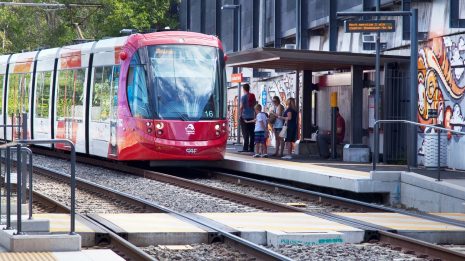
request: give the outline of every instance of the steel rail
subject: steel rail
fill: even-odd
[[[101,190],[106,193],[110,193],[129,200],[137,201],[147,206],[147,208],[152,208],[156,209],[160,212],[171,213],[183,219],[187,219],[196,223],[203,227],[206,227],[213,230],[225,239],[225,243],[226,243],[237,249],[237,248],[261,260],[292,260],[287,257],[272,251],[264,247],[251,242],[232,234],[225,230],[204,222],[203,220],[195,218],[190,215],[175,211],[163,206],[154,203],[114,189],[100,185],[90,181],[79,178],[76,178],[76,182],[79,187],[83,186],[97,190]],[[42,174],[47,171],[49,175],[53,175],[57,177],[65,179],[70,177],[70,175],[51,170],[46,168],[34,166],[34,172]]]
[[[463,222],[449,219],[439,218],[430,214],[424,215],[410,212],[389,207],[378,205],[341,197],[288,186],[267,181],[263,181],[241,176],[215,171],[212,174],[227,177],[231,180],[231,178],[241,183],[244,181],[253,186],[257,184],[274,190],[278,189],[292,194],[296,192],[300,194],[326,198],[335,202],[339,201],[344,204],[354,205],[359,204],[364,207],[373,210],[392,212],[403,214],[445,223],[450,222],[457,226],[465,227],[465,223]],[[360,224],[359,228],[367,228],[377,232],[378,240],[387,243],[400,246],[418,252],[445,260],[465,260],[465,254],[420,240],[401,235],[382,227],[378,227],[364,222],[361,223],[353,220],[355,225]],[[340,222],[347,224],[350,224],[351,219],[340,217],[336,215],[324,213],[320,213],[322,218],[326,217],[334,220],[340,218]]]
[[[132,244],[101,224],[91,219],[86,216],[80,214],[76,214],[81,218],[89,222],[96,227],[108,235],[110,239],[110,244],[117,250],[122,253],[131,260],[157,260],[146,253],[136,246]],[[45,195],[38,192],[37,191],[33,191],[35,198],[48,204],[53,205],[56,209],[58,213],[70,213],[70,208],[53,199],[50,198]]]
[[[115,167],[111,162],[100,160],[81,157],[78,161],[97,166],[125,172],[130,174],[160,181],[184,187],[189,187],[207,194],[212,192],[222,198],[227,197],[234,198],[242,203],[247,202],[251,204],[249,200],[252,198],[255,206],[259,206],[263,203],[268,208],[284,209],[288,212],[300,212],[341,223],[362,229],[368,232],[376,232],[383,241],[390,237],[390,242],[405,242],[399,239],[409,239],[410,244],[420,243],[424,245],[432,245],[423,241],[410,238],[393,233],[394,230],[365,222],[329,213],[316,213],[274,202],[252,197],[226,190],[220,189],[179,177],[120,164]],[[346,204],[359,205],[358,208],[370,209],[373,211],[398,212],[398,209],[378,205],[317,192],[294,188],[299,192],[308,193],[315,195],[319,197],[343,202]],[[464,260],[465,254],[450,250],[444,247],[436,246],[436,252],[433,253],[435,257],[444,259],[444,257],[455,256],[455,260]],[[460,221],[413,213],[405,211],[402,214],[410,215],[458,226],[465,227]],[[292,189],[292,187],[270,182],[264,182],[280,188]],[[186,216],[181,213],[172,212],[198,223],[200,222],[190,216]],[[77,178],[78,182],[90,182],[82,180]],[[217,231],[217,228],[207,225],[207,226]],[[242,198],[236,198],[239,194]],[[419,248],[412,248],[414,251]],[[245,177],[237,176],[243,179]],[[247,178],[250,181],[254,179]],[[269,205],[272,203],[275,207]],[[126,196],[132,197],[130,194]],[[119,193],[126,194],[121,192],[116,192]],[[217,192],[212,190],[218,190]]]
[[[319,192],[294,187],[273,182],[260,180],[248,177],[216,171],[209,171],[211,174],[216,175],[221,179],[225,177],[229,180],[240,180],[241,183],[248,182],[246,183],[252,186],[256,186],[258,185],[275,191],[280,190],[284,192],[300,196],[308,196],[320,199],[323,202],[327,202],[333,204],[338,204],[353,208],[354,209],[361,209],[361,211],[376,212],[382,211],[396,213],[420,218],[465,228],[465,222],[463,221],[437,216],[427,213],[417,213],[406,210],[396,208],[352,199],[342,197]]]

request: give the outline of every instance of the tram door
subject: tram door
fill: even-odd
[[[21,123],[19,118],[22,113],[27,113],[29,119],[29,103],[31,80],[32,80],[31,73],[15,73],[9,75],[9,82],[7,90],[7,124],[10,125],[11,124],[16,125]],[[6,139],[9,140],[18,139],[20,134],[20,129],[16,128],[7,128],[7,135]]]
[[[89,137],[89,150],[90,154],[103,157],[116,156],[116,139],[117,117],[118,100],[117,98],[118,92],[119,70],[119,66],[103,66],[94,68],[93,83],[91,93],[90,126]]]
[[[78,68],[80,69],[60,70],[58,77],[58,85],[56,97],[56,138],[69,139],[76,145],[76,151],[81,152],[85,152],[85,143],[84,108],[85,92],[84,92],[86,69],[84,68]],[[57,148],[64,149],[69,149],[69,146],[64,144],[57,144]]]

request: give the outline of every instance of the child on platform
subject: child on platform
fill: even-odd
[[[268,158],[267,151],[266,141],[267,137],[267,127],[268,123],[267,122],[268,120],[266,115],[262,110],[262,105],[258,104],[254,106],[255,112],[256,115],[254,120],[246,121],[247,122],[255,122],[255,127],[254,131],[255,137],[254,136],[255,150],[256,154],[252,156],[256,158],[261,157]]]

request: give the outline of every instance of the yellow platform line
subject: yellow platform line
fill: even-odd
[[[0,261],[14,261],[12,260],[18,261],[22,260],[33,261],[54,261],[59,260],[54,257],[52,253],[46,252],[28,252],[24,253],[12,252],[7,252],[3,253],[0,253]]]

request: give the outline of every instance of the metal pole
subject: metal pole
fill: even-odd
[[[3,163],[3,150],[0,150],[0,177],[1,179],[2,167],[1,167]],[[2,213],[1,208],[2,202],[1,204],[2,199],[1,194],[2,196],[1,185],[0,187],[0,224],[2,223],[1,221]]]
[[[11,209],[10,211],[11,205],[11,174],[10,151],[10,147],[6,147],[6,172],[7,186],[6,191],[6,216],[7,214],[6,221],[6,228],[4,229],[11,229],[11,221],[10,217]]]
[[[17,201],[16,203],[17,207],[17,221],[16,219],[17,226],[17,233],[15,234],[22,234],[21,229],[22,231],[22,217],[21,213],[22,201],[22,192],[21,194],[22,188],[22,176],[21,178],[22,170],[22,157],[21,144],[17,144],[16,147],[17,165],[16,163],[17,175],[17,187],[16,185]]]
[[[237,52],[241,52],[241,6],[239,3],[237,10]],[[242,115],[241,114],[240,108],[241,100],[241,83],[238,83],[238,109],[237,107],[238,113],[238,118],[237,139],[236,143],[238,144],[240,143],[241,127],[241,123],[240,119]],[[242,69],[238,66],[238,73],[242,73]]]
[[[441,181],[441,172],[440,168],[441,168],[440,164],[441,148],[441,144],[440,139],[441,139],[440,135],[441,133],[441,129],[437,130],[438,135],[437,136],[438,140],[437,143],[438,147],[437,156],[437,181]]]
[[[27,155],[22,153],[21,153],[22,157],[22,162],[21,166],[23,175],[22,176],[22,184],[27,184],[28,177],[27,176]],[[21,118],[22,119],[21,126],[21,139],[23,139],[23,140],[27,139],[27,131],[28,127],[27,122],[27,113],[22,113]],[[21,192],[22,194],[22,199],[21,203],[25,204],[26,202],[26,194],[27,196],[26,186],[22,186]]]
[[[336,119],[337,115],[336,112],[336,107],[331,107],[331,157],[332,159],[336,159],[337,155],[336,148],[336,134],[337,130],[336,125]]]
[[[71,214],[71,226],[70,233],[71,235],[75,234],[75,191],[76,185],[75,174],[76,154],[75,148],[74,144],[70,142],[71,144]]]
[[[33,170],[33,159],[32,152],[30,152],[29,155],[29,219],[32,219],[32,215],[33,205],[32,207],[33,201],[33,176],[32,178]]]
[[[411,9],[410,26],[411,51],[410,56],[410,93],[409,91],[410,106],[409,110],[410,114],[410,121],[417,122],[417,106],[418,84],[417,80],[418,64],[418,38],[417,40],[418,32],[418,9]],[[408,162],[409,166],[416,167],[417,165],[417,126],[411,126],[408,130],[410,134],[406,136],[409,138],[408,157]]]
[[[379,112],[380,106],[380,34],[381,33],[377,32],[376,37],[376,47],[375,70],[375,100],[374,104],[375,108],[375,121],[380,120],[380,110]],[[373,161],[378,162],[379,160],[379,125],[375,126],[374,127],[374,157]],[[376,5],[376,11],[379,12],[380,10],[380,0],[377,0]]]
[[[296,49],[301,49],[301,11],[301,0],[297,0],[295,1],[296,3]]]

